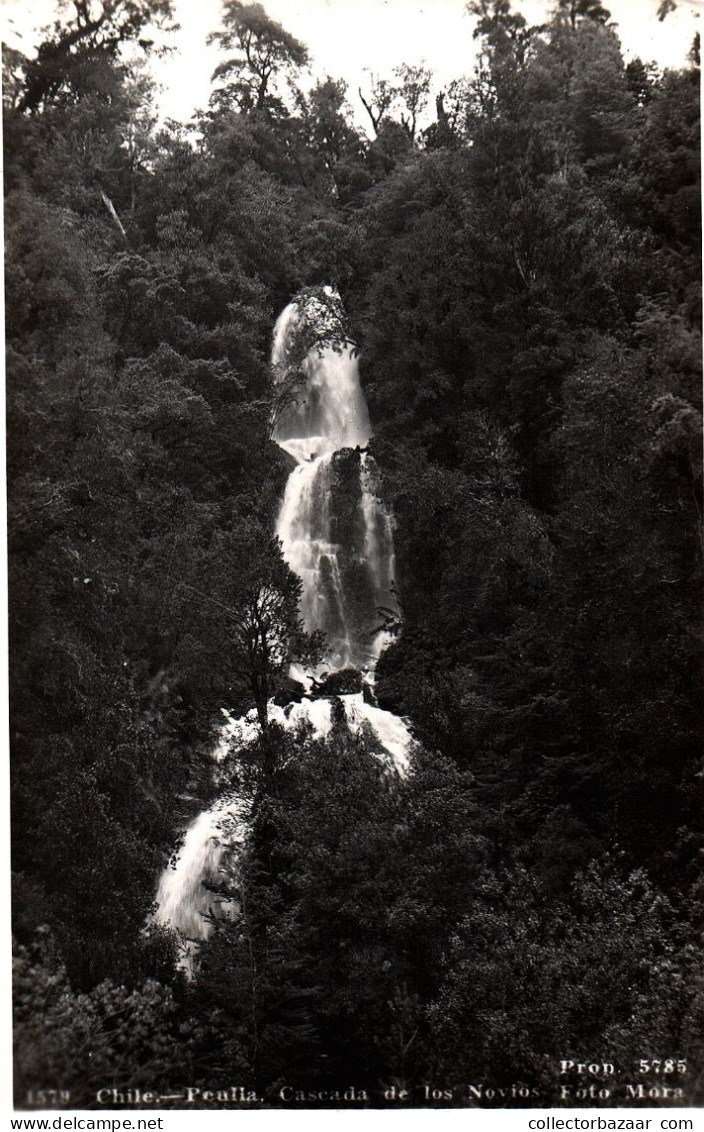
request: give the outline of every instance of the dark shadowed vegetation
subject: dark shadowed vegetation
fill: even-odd
[[[581,1055],[629,1064],[643,1055],[689,1059],[688,1104],[702,1097],[701,666],[702,526],[698,44],[686,68],[665,72],[623,56],[607,10],[595,0],[560,0],[545,26],[531,28],[506,0],[470,0],[480,62],[435,98],[430,73],[411,64],[363,89],[371,136],[354,127],[344,83],[331,77],[303,86],[307,49],[257,5],[228,0],[212,38],[223,48],[209,105],[194,124],[158,123],[147,62],[155,25],[169,25],[170,0],[74,1],[31,59],[5,52],[5,183],[12,772],[17,1104],[36,1086],[71,1089],[71,1107],[92,1106],[99,1087],[247,1083],[274,1104],[282,1084],[319,1091],[356,1082],[378,1104],[387,1086],[412,1089],[430,1079],[460,1096],[468,1081],[522,1082],[537,1106],[555,1100],[549,1058]],[[340,290],[360,356],[384,498],[393,510],[403,628],[376,672],[379,705],[409,718],[420,746],[402,783],[375,756],[374,737],[351,737],[340,712],[327,741],[270,731],[251,770],[255,817],[244,855],[224,880],[242,914],[217,926],[192,983],[174,966],[175,940],[147,924],[158,878],[187,823],[213,794],[211,752],[222,705],[240,713],[286,691],[285,666],[298,640],[298,585],[271,534],[288,467],[269,435],[273,399],[268,360],[273,320],[296,291],[328,284]],[[275,626],[271,668],[250,647],[252,627],[264,613]],[[331,679],[326,695],[358,690],[354,671]]]

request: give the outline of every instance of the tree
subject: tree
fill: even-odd
[[[524,34],[527,27],[526,19],[519,13],[512,11],[511,0],[467,0],[466,9],[468,14],[477,18],[478,22],[473,33],[475,38],[487,35],[495,35],[499,32],[511,38],[518,38]]]
[[[31,1094],[44,1089],[69,1092],[71,1103],[81,1108],[94,1108],[98,1089],[121,1086],[127,1078],[132,1088],[147,1087],[157,1072],[164,1092],[177,1092],[200,1028],[177,1003],[170,988],[149,977],[133,989],[106,979],[88,993],[77,993],[68,980],[55,939],[46,923],[39,927],[28,945],[15,944],[13,961],[15,1060],[15,1097],[18,1107],[36,1107]]]
[[[467,140],[467,122],[472,93],[470,79],[464,78],[451,81],[445,90],[439,92],[435,97],[436,121],[430,124],[422,133],[423,145],[425,149],[444,148],[449,149],[458,147],[462,142]]]
[[[350,109],[346,99],[347,85],[344,80],[335,80],[328,75],[324,80],[318,80],[306,98],[301,97],[300,105],[308,131],[308,137],[313,151],[321,155],[326,166],[331,170],[340,161],[347,150],[358,142],[357,136],[350,124]]]
[[[288,90],[305,52],[255,5],[229,4],[221,97],[198,137],[172,124],[154,136],[148,85],[126,61],[130,11],[154,12],[159,4],[80,0],[21,107],[28,61],[6,56],[8,378],[13,810],[19,969],[18,1064],[25,1083],[37,1080],[39,1059],[59,1077],[149,1083],[149,1058],[171,1083],[170,1053],[191,1057],[178,1038],[188,1001],[202,1026],[196,1057],[225,1085],[254,1071],[265,1085],[293,1071],[312,1083],[426,1079],[488,1065],[512,1085],[519,1065],[540,1080],[541,1066],[523,1054],[598,1041],[628,1064],[646,1035],[682,1053],[701,1048],[701,976],[672,952],[676,921],[697,932],[698,754],[701,749],[700,301],[698,76],[694,66],[659,77],[624,61],[604,8],[573,0],[543,28],[530,28],[506,0],[471,0],[484,50],[476,76],[449,87],[419,151],[413,150],[428,80],[423,68],[403,67],[367,97],[375,140],[362,139],[350,125],[342,83],[327,78],[306,95]],[[277,728],[267,717],[272,693],[285,703],[289,659],[316,653],[300,626],[299,587],[271,533],[290,467],[269,436],[276,391],[268,359],[273,319],[294,294],[310,297],[322,316],[302,327],[289,357],[294,392],[301,362],[317,341],[361,342],[361,374],[375,424],[374,454],[383,475],[365,480],[391,506],[404,628],[378,662],[379,703],[410,717],[422,750],[399,781],[371,732],[351,735],[338,702],[327,741]],[[256,790],[251,840],[221,880],[243,911],[212,932],[194,994],[173,973],[169,940],[143,942],[155,881],[182,829],[213,797],[212,739],[222,704],[251,713],[261,733],[235,769]],[[332,461],[330,508],[340,543],[361,530],[360,453],[348,450]],[[45,921],[63,952],[54,958],[22,952]],[[341,672],[317,691],[343,697],[360,684]],[[338,286],[351,320],[343,323],[323,282]],[[101,196],[105,193],[126,230],[129,251]],[[362,542],[344,570],[361,577]],[[619,867],[587,868],[610,850]],[[363,608],[361,583],[347,612]]]
[[[69,102],[79,92],[94,84],[91,75],[102,57],[116,60],[121,46],[128,42],[136,42],[144,51],[153,48],[153,42],[142,33],[151,25],[163,30],[173,30],[171,0],[72,0],[73,17],[65,22],[56,22],[51,36],[38,46],[36,57],[25,64],[25,88],[19,103],[20,109],[34,113],[48,104],[61,99]]]
[[[358,90],[360,99],[370,119],[375,135],[379,134],[381,125],[397,97],[396,87],[388,80],[370,73],[370,89],[365,98],[360,86]]]
[[[21,52],[4,43],[2,43],[2,91],[3,105],[8,111],[18,108],[21,101],[25,78],[25,69],[28,61]]]
[[[559,0],[558,12],[566,16],[573,30],[580,20],[590,20],[597,23],[606,23],[611,17],[610,11],[603,6],[599,0]]]
[[[236,106],[243,112],[273,110],[277,104],[276,96],[281,82],[293,80],[300,69],[308,64],[309,58],[307,48],[277,22],[268,17],[260,3],[247,4],[239,0],[226,0],[224,7],[224,31],[215,32],[208,38],[223,50],[237,53],[218,65],[213,74],[213,81],[226,80],[224,84],[216,87],[211,98],[212,106],[224,108]]]
[[[670,903],[641,869],[627,875],[607,856],[588,865],[576,879],[566,902],[553,900],[530,873],[514,866],[479,877],[471,910],[456,932],[446,953],[446,974],[441,993],[428,1011],[438,1056],[448,1085],[466,1081],[470,1069],[475,1080],[491,1073],[492,1080],[506,1084],[519,1080],[548,1096],[555,1093],[553,1072],[546,1068],[555,1050],[575,1050],[586,1040],[603,1060],[612,1059],[615,1039],[627,1062],[650,1033],[667,1034],[670,1040],[688,1047],[690,1034],[669,1035],[695,995],[682,984],[690,960],[677,950]],[[646,1003],[650,1004],[654,1017],[649,1018]]]
[[[322,641],[318,634],[306,634],[301,623],[299,610],[302,583],[284,561],[279,540],[270,534],[252,517],[213,534],[203,564],[200,585],[196,587],[186,580],[182,584],[185,593],[202,599],[201,615],[216,625],[216,633],[226,654],[228,666],[237,681],[244,683],[254,701],[261,729],[264,735],[269,731],[268,702],[294,659],[313,664],[319,657]]]
[[[234,899],[244,906],[244,916],[220,923],[203,950],[196,992],[210,1010],[223,1010],[229,1018],[228,1048],[220,1064],[225,1072],[230,1049],[245,1053],[259,1085],[276,1096],[273,1084],[282,1078],[325,1089],[339,1084],[343,1072],[368,1088],[383,1080],[413,1081],[428,1068],[422,1063],[423,1005],[437,981],[447,936],[468,906],[484,847],[474,832],[475,811],[469,778],[441,756],[417,752],[407,780],[393,774],[373,732],[355,734],[348,728],[341,702],[332,701],[332,728],[325,740],[316,740],[303,728],[294,736],[280,737],[277,792],[261,798],[245,854],[237,861],[227,882]]]
[[[319,80],[306,96],[299,95],[298,105],[301,116],[302,132],[306,145],[301,157],[314,169],[322,167],[327,174],[326,181],[332,180],[334,194],[339,197],[355,174],[359,177],[364,156],[363,141],[351,123],[351,111],[346,99],[347,83],[328,76],[323,80]]]
[[[634,136],[629,170],[630,176],[625,184],[624,205],[628,210],[630,220],[653,232],[658,242],[677,251],[672,263],[672,275],[676,274],[693,286],[695,277],[699,274],[700,224],[700,99],[698,66],[678,71],[668,71],[651,87],[638,132]],[[676,262],[686,247],[686,260]]]
[[[396,94],[403,107],[401,114],[401,122],[411,141],[415,142],[419,118],[423,113],[428,101],[433,72],[423,66],[414,66],[403,64],[394,70],[394,74],[398,82],[396,89]]]

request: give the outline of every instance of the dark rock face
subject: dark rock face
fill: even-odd
[[[346,668],[330,674],[321,681],[315,684],[310,694],[314,698],[319,698],[352,694],[363,692],[363,683],[361,673],[356,668]]]

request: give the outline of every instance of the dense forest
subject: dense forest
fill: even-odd
[[[468,1082],[505,1090],[498,1104],[556,1104],[557,1057],[635,1065],[640,1058],[687,1059],[681,1103],[704,1103],[704,894],[701,877],[701,610],[702,578],[699,44],[680,71],[624,58],[609,12],[596,0],[559,0],[544,26],[532,27],[507,0],[469,0],[479,62],[437,94],[429,69],[408,63],[362,90],[369,131],[356,128],[344,82],[329,76],[311,83],[307,48],[256,4],[226,0],[212,40],[222,49],[208,108],[187,124],[159,120],[149,62],[173,17],[169,0],[75,0],[30,56],[4,50],[4,109],[16,1104],[39,1103],[32,1089],[68,1090],[71,1108],[94,1107],[99,1088],[245,1087],[277,1106],[282,1085],[320,1095],[353,1085],[378,1106],[393,1086],[409,1100],[468,1104]],[[231,768],[254,800],[248,840],[222,879],[240,913],[217,923],[190,979],[176,963],[179,940],[150,919],[158,880],[189,823],[217,793],[211,754],[225,705],[235,715],[287,690],[285,673],[271,671],[263,701],[229,615],[255,586],[286,591],[292,632],[298,588],[272,535],[288,464],[270,437],[274,397],[269,363],[273,322],[295,294],[329,285],[342,295],[370,409],[381,499],[393,515],[401,625],[377,665],[377,703],[409,721],[416,741],[408,775],[392,776],[338,710],[328,738],[270,728]]]

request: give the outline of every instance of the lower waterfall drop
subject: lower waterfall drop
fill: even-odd
[[[320,671],[360,670],[370,682],[376,662],[389,638],[380,622],[380,608],[396,614],[392,520],[375,493],[377,469],[366,449],[372,433],[354,348],[337,330],[341,323],[341,304],[337,294],[327,287],[317,295],[290,303],[275,325],[272,358],[273,379],[285,394],[273,431],[273,439],[294,461],[275,526],[287,563],[302,581],[301,616],[306,632],[323,631],[328,646]],[[233,794],[220,799],[191,823],[174,863],[163,872],[157,892],[155,922],[177,929],[185,940],[181,965],[191,974],[199,941],[207,939],[213,930],[213,918],[237,913],[218,893],[217,877],[231,851],[246,836],[247,803]],[[340,695],[349,729],[371,728],[385,754],[380,756],[398,774],[406,773],[411,736],[405,721],[371,704],[362,693]],[[331,699],[318,697],[282,707],[269,703],[269,718],[289,732],[307,720],[317,738],[327,735],[332,725]],[[255,709],[238,720],[223,712],[226,719],[214,757],[218,762],[232,743],[244,749],[259,734]],[[293,672],[309,685],[314,673]]]

